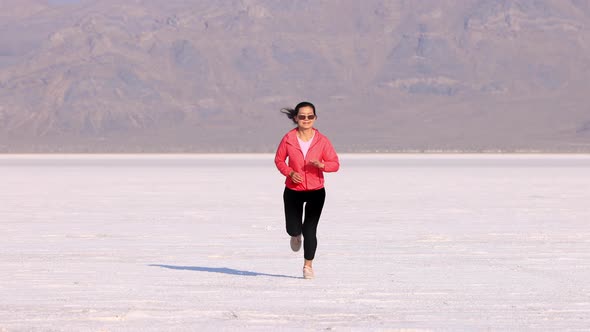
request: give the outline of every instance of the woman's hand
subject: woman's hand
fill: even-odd
[[[301,175],[298,173],[293,171],[290,173],[290,177],[293,182],[299,184],[297,183],[301,183],[303,179]]]
[[[319,161],[317,160],[311,160],[310,163],[311,164],[316,167],[320,169],[323,169],[325,165]]]

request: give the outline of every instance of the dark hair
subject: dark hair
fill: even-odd
[[[282,108],[281,111],[282,113],[286,114],[289,119],[291,119],[296,125],[297,121],[296,118],[300,109],[304,107],[311,107],[313,111],[314,115],[316,115],[316,111],[315,107],[312,103],[305,101],[303,101],[296,105],[294,109],[288,108]]]

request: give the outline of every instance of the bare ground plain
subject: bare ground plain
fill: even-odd
[[[282,201],[283,180],[269,155],[0,155],[0,331],[137,331],[238,330],[502,331],[588,331],[590,327],[590,211],[587,207],[590,196],[590,155],[347,155],[341,155],[342,167],[339,173],[326,175],[327,201],[319,229],[319,247],[315,262],[316,280],[301,279],[302,253],[291,253],[283,226]]]

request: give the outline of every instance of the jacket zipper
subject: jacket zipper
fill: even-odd
[[[304,155],[304,164],[305,182],[305,190],[308,190],[307,173],[308,164],[307,161],[306,157]],[[318,140],[314,140],[310,146],[307,154],[309,154],[312,149],[315,145],[317,145]],[[302,150],[299,148],[302,154],[303,154]]]
[[[307,163],[306,156],[303,156],[303,152],[300,147],[299,149],[302,154],[304,162],[303,165],[303,171],[305,182],[305,188],[303,189],[307,190],[308,189],[307,176]],[[309,154],[309,149],[308,152]]]
[[[308,188],[307,175],[307,161],[306,156],[304,156],[300,146],[297,144],[296,146],[299,151],[300,151],[304,161],[303,166],[303,175],[305,180],[304,183],[304,190],[307,190]],[[310,146],[308,150],[308,155],[310,151],[315,145],[317,145],[318,140],[314,140]]]

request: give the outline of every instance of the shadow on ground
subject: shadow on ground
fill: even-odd
[[[297,277],[285,275],[273,274],[262,273],[249,271],[239,270],[223,267],[220,268],[216,267],[210,267],[188,266],[176,266],[170,265],[152,264],[148,265],[150,266],[159,267],[168,269],[179,270],[185,270],[203,272],[219,273],[232,275],[245,276],[261,276],[276,277],[285,278],[302,279]]]

